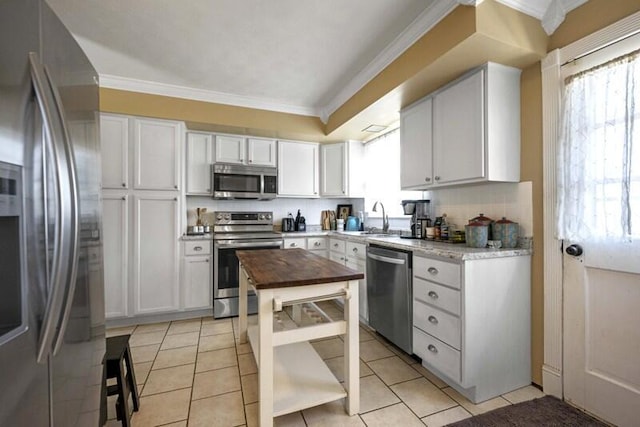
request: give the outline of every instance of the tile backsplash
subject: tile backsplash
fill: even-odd
[[[433,217],[446,213],[450,224],[454,224],[461,229],[472,218],[481,213],[497,221],[503,217],[520,224],[520,237],[533,237],[532,200],[532,183],[528,181],[519,183],[489,183],[457,188],[447,188],[424,192],[423,198],[431,200],[431,210]],[[353,214],[364,210],[364,199],[327,199],[279,198],[268,201],[244,200],[215,200],[205,197],[188,196],[187,201],[187,225],[194,225],[196,221],[196,208],[208,208],[204,220],[213,225],[212,213],[219,210],[240,211],[273,211],[275,224],[279,226],[282,218],[286,217],[289,212],[295,217],[298,209],[305,218],[308,227],[320,226],[321,210],[335,210],[338,204],[353,204]],[[390,218],[390,229],[409,231],[410,216]],[[380,218],[370,218],[365,214],[365,225],[381,228],[382,224]]]
[[[459,188],[441,189],[424,193],[427,198],[431,199],[431,208],[434,216],[439,216],[443,213],[447,214],[448,222],[456,225],[459,230],[471,219],[481,213],[494,220],[498,220],[504,217],[519,224],[521,237],[533,237],[532,183],[528,181],[517,183],[490,183]]]
[[[196,208],[206,208],[207,212],[204,219],[210,224],[214,224],[212,216],[214,211],[272,211],[274,216],[274,224],[280,226],[282,219],[290,213],[295,217],[298,209],[302,210],[301,215],[305,217],[307,227],[320,226],[321,220],[321,210],[336,210],[338,204],[351,204],[353,208],[353,215],[364,209],[364,199],[316,199],[294,198],[278,198],[266,201],[250,200],[216,200],[205,197],[188,196],[187,201],[187,225],[195,225],[196,219]]]

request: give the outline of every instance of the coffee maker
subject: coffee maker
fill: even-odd
[[[412,215],[410,224],[411,232],[411,237],[418,239],[424,238],[426,232],[425,231],[427,227],[431,226],[430,211],[430,200],[404,200],[401,202],[405,215]]]

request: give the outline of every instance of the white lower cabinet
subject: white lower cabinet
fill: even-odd
[[[530,256],[520,256],[469,260],[454,262],[420,256],[413,254],[413,352],[422,359],[422,364],[474,403],[478,403],[527,385],[531,384],[530,337]]]
[[[179,209],[178,194],[155,193],[139,193],[134,195],[133,254],[133,266],[134,314],[139,314],[174,311],[179,309],[179,269],[178,240],[180,235],[179,224]]]
[[[329,240],[329,258],[334,261],[342,264],[352,269],[366,274],[366,244],[347,241],[337,238],[331,237]],[[368,313],[367,294],[366,275],[365,278],[359,280],[359,313],[360,321],[368,324]]]
[[[182,274],[183,306],[185,309],[208,308],[212,307],[212,261],[211,256],[212,252],[211,248],[212,244],[210,240],[183,241],[183,263]]]

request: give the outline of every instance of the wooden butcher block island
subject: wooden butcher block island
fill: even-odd
[[[302,249],[236,250],[240,265],[240,278],[239,325],[241,342],[246,342],[248,336],[258,365],[259,419],[261,427],[273,426],[273,417],[279,416],[346,397],[346,409],[350,416],[359,412],[359,369],[358,280],[364,278],[363,274]],[[308,341],[343,334],[345,379],[343,387],[315,351]],[[344,298],[344,318],[335,320],[325,315],[313,302]],[[256,291],[258,299],[258,324],[247,327],[247,292],[250,288]],[[311,311],[312,316],[304,316]]]

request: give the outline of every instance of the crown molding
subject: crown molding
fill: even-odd
[[[99,74],[100,87],[158,95],[220,104],[300,115],[319,117],[320,113],[318,109],[301,106],[277,103],[258,98],[187,87],[129,78],[106,74]]]
[[[424,11],[390,44],[377,55],[375,59],[353,78],[349,82],[329,103],[320,110],[320,118],[323,123],[327,123],[329,116],[389,65],[440,21],[458,6],[458,0],[437,0],[428,8]],[[476,0],[472,0],[475,4]]]
[[[540,0],[536,1],[526,0],[495,0],[501,3],[528,15],[536,18],[542,22],[543,27],[548,34],[552,34],[563,21],[566,13],[584,4],[588,0]]]

